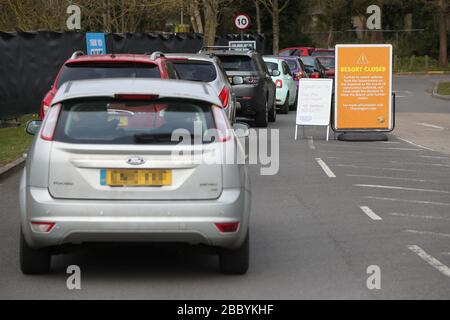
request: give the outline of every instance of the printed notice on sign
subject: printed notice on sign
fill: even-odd
[[[377,130],[386,131],[392,128],[392,101],[391,97],[392,93],[392,45],[338,45],[336,46],[335,113],[335,128],[338,130],[350,129],[351,130]]]
[[[328,126],[330,122],[332,90],[333,79],[315,79],[301,78],[299,84],[298,101],[296,123],[298,125]]]

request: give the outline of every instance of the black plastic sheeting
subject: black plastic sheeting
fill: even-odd
[[[35,32],[0,32],[0,119],[10,118],[24,114],[37,113],[42,99],[52,84],[61,66],[71,55],[75,51],[79,50],[86,51],[85,33],[72,32],[58,32],[39,31]],[[128,33],[124,34],[106,34],[107,53],[131,53],[142,54],[147,52],[160,51],[169,53],[173,52],[194,53],[199,51],[202,46],[203,40],[202,35],[193,33],[164,35],[148,33]],[[227,45],[229,40],[240,40],[240,36],[234,35],[225,35],[216,38],[217,45]],[[258,51],[264,51],[264,37],[260,36],[245,35],[245,40],[256,40]]]

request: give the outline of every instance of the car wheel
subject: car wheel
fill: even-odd
[[[288,92],[286,97],[285,102],[283,105],[281,109],[281,113],[284,114],[288,114],[289,112],[289,92]]]
[[[51,256],[49,248],[35,249],[30,247],[27,243],[21,230],[20,235],[20,264],[21,270],[23,274],[44,274],[50,271],[51,260]]]
[[[274,99],[274,102],[270,111],[268,120],[270,121],[268,122],[275,122],[276,120],[276,113],[277,115],[276,108],[276,103]]]
[[[249,231],[247,231],[247,235],[243,243],[239,248],[232,250],[225,249],[219,253],[219,257],[220,269],[221,273],[226,274],[240,275],[244,274],[248,271],[249,265],[249,257],[250,253],[249,246]]]
[[[255,123],[257,127],[261,127],[264,128],[268,126],[268,120],[269,113],[268,106],[268,102],[266,99],[264,110],[260,111],[256,114]]]

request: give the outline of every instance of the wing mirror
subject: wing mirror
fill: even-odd
[[[270,73],[271,76],[276,77],[280,76],[281,74],[282,73],[278,70],[272,70]]]
[[[249,136],[250,134],[249,128],[250,130],[250,128],[248,124],[240,122],[237,122],[233,124],[233,128],[237,137],[240,138],[244,138]]]
[[[27,123],[25,131],[27,131],[25,132],[31,135],[34,135],[38,133],[40,129],[42,122],[41,120],[32,120]]]

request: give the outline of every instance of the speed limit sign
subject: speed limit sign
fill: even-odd
[[[236,27],[241,30],[247,29],[250,25],[250,17],[246,14],[241,13],[237,15],[236,14],[234,21]]]

